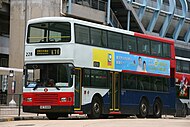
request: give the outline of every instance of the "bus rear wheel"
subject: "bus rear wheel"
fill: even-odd
[[[144,118],[148,116],[148,104],[146,100],[144,99],[142,99],[139,105],[139,114],[136,116],[139,118]]]
[[[102,112],[102,108],[100,99],[99,98],[95,96],[92,102],[91,110],[91,114],[88,114],[88,117],[91,118],[96,118],[94,119],[99,118],[100,118]]]
[[[158,100],[157,99],[154,103],[153,108],[153,117],[156,118],[161,118],[162,113],[162,109],[161,102]]]

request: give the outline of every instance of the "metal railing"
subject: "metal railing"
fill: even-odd
[[[72,0],[72,2],[78,4],[89,7],[99,10],[103,11],[107,11],[107,2],[100,0]],[[113,27],[122,28],[121,24],[120,23],[112,10],[110,8],[110,20],[111,24]]]
[[[16,115],[20,116],[21,115],[22,107],[22,103],[21,105],[22,101],[22,94],[2,94],[1,92],[0,97],[0,114],[3,115]]]
[[[122,26],[115,15],[113,11],[110,9],[110,21],[113,26],[113,27],[122,28]]]
[[[100,0],[72,0],[72,2],[78,4],[89,7],[99,10],[104,11],[108,10],[107,9],[107,2]]]

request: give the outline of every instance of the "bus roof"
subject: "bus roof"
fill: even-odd
[[[101,29],[108,30],[115,32],[119,32],[123,34],[139,37],[148,39],[158,41],[164,42],[174,45],[174,40],[169,39],[155,36],[150,35],[146,34],[139,33],[135,32],[122,29],[112,27],[100,24],[90,22],[82,20],[72,18],[68,17],[40,17],[42,18],[37,18],[29,20],[27,25],[34,23],[47,22],[61,22],[65,21],[74,23],[87,26],[93,27]]]

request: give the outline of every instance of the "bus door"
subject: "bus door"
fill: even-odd
[[[111,101],[110,106],[111,104],[110,108],[110,111],[119,111],[120,101],[120,73],[116,72],[110,72],[110,94],[111,98],[110,103]]]
[[[81,96],[82,98],[81,93],[81,79],[82,73],[81,69],[77,68],[75,70],[75,102],[74,100],[75,103],[74,110],[81,110],[81,99],[82,101]]]

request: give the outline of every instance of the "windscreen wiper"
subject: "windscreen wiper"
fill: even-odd
[[[35,90],[38,88],[38,84],[36,84],[36,86],[32,89]]]
[[[58,90],[59,90],[61,89],[57,86],[54,87]]]

